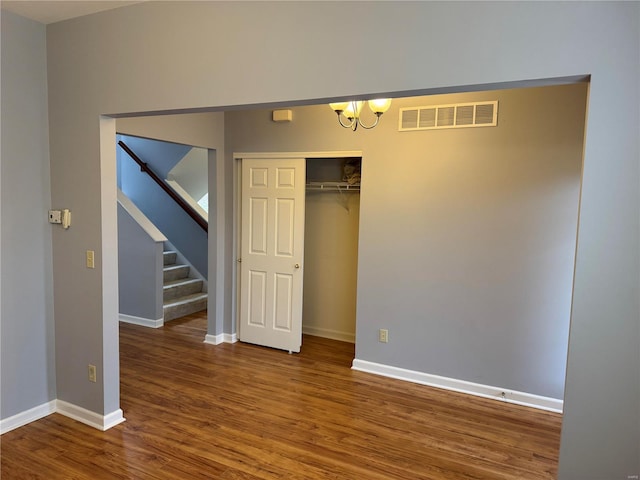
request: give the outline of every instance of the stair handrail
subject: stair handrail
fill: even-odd
[[[190,216],[204,231],[208,233],[208,222],[201,217],[187,202],[178,195],[157,175],[151,169],[148,164],[142,161],[121,139],[118,144],[139,166],[142,172],[146,173]]]

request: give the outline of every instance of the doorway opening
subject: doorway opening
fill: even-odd
[[[237,250],[236,287],[237,330],[241,341],[296,352],[300,351],[302,333],[355,344],[357,267],[358,262],[359,201],[362,155],[358,152],[305,153],[256,153],[235,155],[237,224],[235,245]]]
[[[355,153],[302,154],[304,159],[359,157],[366,151],[365,182],[369,188],[363,197],[362,221],[359,226],[358,355],[388,365],[403,363],[407,371],[430,371],[447,378],[474,381],[487,387],[485,396],[494,396],[495,386],[505,386],[503,400],[514,400],[513,391],[530,392],[561,401],[567,343],[577,201],[580,179],[581,140],[583,133],[584,97],[578,91],[570,102],[566,91],[547,98],[546,110],[535,96],[545,92],[525,90],[493,92],[500,97],[501,116],[496,129],[443,130],[436,133],[398,132],[392,122],[382,123],[371,136],[336,136],[331,124],[310,121],[321,117],[320,106],[305,106],[296,111],[298,122],[290,125],[258,124],[259,118],[268,118],[263,111],[225,111],[224,127],[228,131],[226,160],[216,166],[224,170],[216,183],[238,188],[238,176],[233,160],[243,157],[229,152],[271,148],[277,139],[303,151],[318,146],[320,136],[339,148],[363,148]],[[219,282],[220,298],[229,296],[231,315],[224,309],[224,327],[219,322],[217,334],[233,335],[237,330],[237,275],[234,266],[239,255],[236,244],[238,206],[233,194],[226,194],[226,234],[220,234],[225,242],[216,252],[225,259],[232,284]],[[549,109],[561,99],[574,114],[575,120],[553,126],[548,119]],[[543,233],[562,229],[561,239],[544,248]],[[565,132],[570,128],[572,166],[562,164],[568,157]],[[377,332],[389,327],[389,345],[381,345]],[[546,139],[534,151],[532,133]],[[311,133],[297,131],[312,123],[315,127]],[[426,106],[408,98],[396,102]],[[393,142],[380,140],[384,134],[395,136]],[[541,117],[533,131],[528,121]],[[428,101],[438,105],[447,102],[429,97]],[[573,197],[569,205],[561,202],[566,195]],[[509,378],[518,368],[524,374]],[[455,360],[446,356],[455,350]],[[544,356],[536,354],[546,348]]]
[[[551,318],[561,310],[546,308],[552,304],[533,292],[558,294],[550,299],[557,303],[570,304],[572,257],[562,256],[565,289],[537,288],[558,281],[559,277],[538,260],[545,251],[536,249],[546,231],[563,227],[556,215],[562,210],[575,221],[577,205],[560,203],[558,194],[579,191],[580,165],[560,167],[568,155],[565,134],[538,121],[537,128],[550,139],[536,155],[519,150],[525,143],[531,151],[530,130],[523,127],[500,141],[500,126],[514,128],[516,118],[549,115],[527,92],[505,92],[498,128],[487,133],[481,129],[447,130],[432,134],[398,133],[399,144],[379,141],[372,135],[356,142],[327,137],[339,148],[362,148],[362,151],[324,154],[304,153],[308,170],[313,170],[315,163],[366,155],[364,179],[372,188],[365,193],[362,214],[365,221],[358,229],[359,280],[364,298],[358,306],[358,356],[379,355],[380,363],[391,365],[395,359],[378,354],[377,330],[387,328],[378,318],[391,323],[390,346],[399,341],[404,348],[392,351],[399,358],[414,353],[419,360],[433,354],[435,360],[424,368],[425,372],[449,351],[456,351],[455,358],[443,363],[448,378],[469,378],[452,370],[495,362],[494,368],[483,368],[480,375],[499,374],[506,379],[527,351],[516,347],[520,331],[527,327],[525,347],[531,347],[533,362],[525,365],[530,373],[535,365],[546,363],[545,374],[531,380],[539,383],[553,375],[560,391],[564,377],[569,316],[563,315],[559,324]],[[533,322],[521,323],[522,315],[513,315],[510,323],[497,324],[500,317],[475,308],[472,315],[445,320],[441,315],[477,305],[487,310],[499,306],[505,314],[520,299],[524,305],[547,310]],[[230,119],[228,129],[239,128],[241,113],[247,116],[252,143],[230,136],[226,152],[239,151],[238,144],[260,149],[274,133],[265,125],[263,133],[251,123],[252,112],[226,112]],[[530,275],[530,288],[519,290],[520,297],[503,295],[498,303],[485,302],[478,294],[486,291],[489,298],[495,280],[502,280],[503,290],[515,286],[509,278],[521,279]],[[218,163],[215,183],[238,187],[237,155],[226,154],[226,160]],[[535,277],[526,269],[502,260],[501,254],[514,252],[516,239],[528,248],[518,250],[540,268]],[[226,238],[222,250],[208,250],[226,258],[237,292],[236,238]],[[562,241],[551,246],[571,252],[575,246],[575,227],[565,225]],[[238,205],[231,193],[226,204],[227,220],[235,222],[232,232],[237,232]],[[225,327],[214,333],[230,335],[237,331],[236,309],[230,317],[225,310]],[[467,344],[464,348],[450,348],[445,344],[424,346],[435,337]],[[494,345],[484,337],[491,329],[500,328]],[[408,320],[407,311],[415,317],[412,332],[402,330]],[[537,353],[552,340],[555,350],[542,356]],[[564,127],[576,129],[571,138],[579,139],[579,120]],[[316,195],[326,202],[327,193],[307,192],[307,200]],[[389,253],[390,245],[397,247],[396,267]],[[501,209],[479,209],[479,200]],[[501,385],[495,380],[481,378],[486,385]],[[393,273],[385,279],[372,274],[374,267],[379,274]],[[580,150],[579,141],[571,141],[571,150]],[[440,252],[448,254],[455,262],[445,262]],[[221,281],[218,286],[224,297],[228,290]],[[313,325],[303,323],[303,329],[312,334]],[[476,269],[481,270],[479,279],[468,274]],[[307,175],[305,183],[316,182],[320,179]],[[491,397],[495,394],[489,386],[483,396]],[[235,292],[229,303],[237,309]],[[405,256],[403,252],[415,252],[416,258]],[[568,105],[577,111],[580,101]],[[513,208],[520,201],[527,209]],[[306,138],[320,137],[316,130]],[[292,149],[301,148],[294,138]],[[447,329],[458,334],[441,335]],[[557,269],[557,259],[548,264]],[[504,400],[512,400],[507,389]],[[385,131],[386,122],[376,132]],[[463,147],[469,150],[456,155]],[[435,280],[428,275],[439,273]],[[497,187],[481,189],[481,185]]]
[[[208,219],[208,204],[202,207],[203,199],[208,200],[208,149],[199,147],[119,133],[117,139],[118,233],[119,321],[157,328],[172,320],[207,309],[208,293],[208,248],[207,241]]]

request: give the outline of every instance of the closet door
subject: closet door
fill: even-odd
[[[305,159],[242,159],[241,227],[240,303],[240,319],[239,340],[247,342],[299,353],[302,340],[302,309],[304,242]]]

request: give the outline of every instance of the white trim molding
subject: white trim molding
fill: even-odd
[[[355,343],[355,334],[353,333],[329,329],[303,325],[302,329],[302,333],[306,335],[316,336],[350,343]]]
[[[219,345],[223,343],[234,343],[238,342],[236,333],[231,334],[221,333],[223,334],[213,335],[207,334],[204,339],[204,343],[214,345]]]
[[[122,410],[118,409],[110,414],[104,416],[61,400],[54,400],[7,418],[0,421],[0,435],[55,413],[68,417],[102,431],[105,431],[125,421]]]
[[[563,400],[491,386],[415,371],[400,368],[358,359],[353,359],[352,369],[360,371],[439,388],[481,397],[558,413],[563,413]]]
[[[35,407],[2,420],[0,420],[0,435],[3,434],[32,422],[38,420],[56,412],[56,400],[53,400]]]
[[[61,400],[56,400],[56,412],[60,414],[100,430],[105,431],[127,420],[123,416],[123,411],[119,409],[104,416]]]
[[[153,241],[158,242],[164,242],[168,240],[162,233],[122,191],[118,188],[117,195],[117,200],[124,209],[134,219]]]
[[[139,317],[123,314],[119,314],[119,321],[126,323],[133,324],[146,327],[154,328],[158,328],[163,327],[164,323],[164,317],[156,320]]]
[[[362,150],[345,151],[315,151],[293,152],[234,152],[233,155],[234,160],[243,159],[253,159],[257,158],[266,159],[301,158],[332,158],[355,157],[362,157],[363,155]]]
[[[186,202],[199,214],[201,218],[208,222],[208,212],[204,210],[192,196],[179,184],[176,180],[167,178],[165,182]]]

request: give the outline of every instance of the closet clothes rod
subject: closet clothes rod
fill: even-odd
[[[334,182],[325,182],[327,183],[319,182],[306,183],[306,190],[323,191],[360,191],[360,184],[353,184]]]

